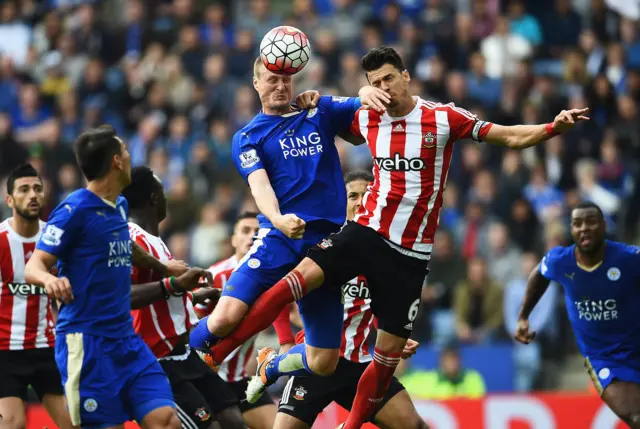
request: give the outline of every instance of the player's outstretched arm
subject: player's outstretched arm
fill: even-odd
[[[549,286],[550,280],[546,278],[541,274],[539,264],[532,271],[529,276],[525,295],[518,317],[517,328],[514,337],[517,341],[527,344],[531,342],[535,337],[536,331],[529,332],[529,324],[528,320],[531,313]]]
[[[188,270],[188,266],[180,261],[176,261],[170,264],[166,265],[147,252],[137,243],[133,240],[132,258],[132,262],[135,266],[146,269],[150,269],[161,274],[162,275],[167,277],[172,276],[180,276]]]
[[[492,124],[483,141],[489,143],[498,145],[518,150],[527,148],[538,144],[567,131],[574,127],[578,122],[590,120],[588,116],[589,108],[564,110],[557,115],[553,122],[548,124],[532,125],[500,126],[502,125]],[[484,122],[478,121],[477,127],[482,129]]]
[[[277,198],[265,169],[259,169],[252,172],[247,178],[252,194],[261,213],[270,220],[275,227],[286,235],[291,238],[298,239],[302,237],[305,229],[305,222],[293,214],[281,214]]]
[[[56,256],[37,248],[25,266],[25,282],[36,285],[45,289],[49,298],[60,300],[66,303],[73,299],[71,286],[67,278],[63,277],[59,278],[51,274],[50,270],[56,264],[57,260]]]
[[[178,277],[169,277],[159,281],[141,284],[132,284],[131,289],[131,308],[135,310],[145,307],[159,300],[167,300],[172,296],[181,296],[197,287],[201,287],[204,285],[199,281],[204,277],[206,280],[206,286],[211,286],[214,281],[210,272],[200,268],[191,268]]]

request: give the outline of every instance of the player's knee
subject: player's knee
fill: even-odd
[[[214,314],[211,315],[207,321],[207,326],[210,332],[214,335],[218,337],[223,337],[229,334],[235,327],[239,323],[240,319],[234,315],[227,312],[222,313],[217,315],[214,310]]]
[[[9,429],[25,429],[26,425],[25,415],[8,414],[6,415],[2,414],[2,421],[4,428]]]
[[[634,412],[629,414],[625,420],[626,420],[631,429],[640,429],[640,412]]]
[[[332,375],[335,371],[337,367],[339,360],[339,351],[336,353],[307,353],[307,362],[310,370],[315,374],[321,376],[328,376]]]
[[[305,280],[305,288],[309,291],[314,289],[322,285],[324,281],[324,272],[317,263],[308,257],[303,259],[300,264],[296,267],[296,271],[297,271],[302,275]]]

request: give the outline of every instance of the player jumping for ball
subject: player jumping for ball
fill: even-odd
[[[366,278],[358,276],[342,286],[344,301],[344,318],[339,362],[336,371],[328,377],[291,377],[285,387],[279,406],[274,429],[307,429],[313,426],[315,420],[325,407],[334,401],[347,410],[351,408],[355,397],[358,381],[372,359],[370,348],[366,341],[375,320],[371,309],[371,298]],[[378,403],[370,420],[380,427],[387,429],[428,429],[427,425],[417,412],[407,392],[399,381],[394,377],[384,398]],[[359,209],[368,186],[374,179],[369,172],[355,171],[346,175],[345,180],[347,195],[347,220],[351,222]],[[403,352],[403,358],[407,358],[414,354],[419,343],[409,340]],[[296,336],[297,343],[304,341],[304,330]]]
[[[361,99],[325,96],[321,97],[316,108],[309,110],[301,110],[291,105],[292,93],[292,77],[267,71],[259,57],[255,62],[253,84],[261,99],[262,111],[246,126],[233,136],[233,158],[240,173],[247,182],[262,214],[259,216],[260,228],[252,248],[239,263],[225,286],[220,299],[211,315],[203,319],[191,330],[191,346],[203,347],[230,333],[242,319],[256,299],[299,263],[310,248],[324,237],[339,230],[345,219],[345,193],[339,157],[334,142],[336,134],[349,129],[355,113],[361,105]],[[291,291],[295,299],[299,301],[300,312],[306,328],[307,343],[295,347],[282,357],[281,374],[297,375],[308,374],[328,375],[333,372],[338,362],[343,310],[339,288],[321,290],[303,299],[304,291],[299,284],[291,284]],[[368,87],[361,95],[362,103],[374,104],[371,100],[383,92]],[[249,338],[227,352],[225,357]]]
[[[433,103],[412,95],[409,91],[410,76],[397,52],[391,48],[382,47],[370,50],[363,58],[362,65],[370,85],[386,92],[390,99],[385,112],[359,109],[350,130],[365,139],[372,153],[374,180],[354,221],[349,223],[339,232],[319,242],[299,265],[258,299],[247,316],[233,333],[213,348],[214,361],[218,361],[246,339],[270,324],[284,306],[324,284],[342,284],[359,274],[364,274],[369,283],[372,310],[379,320],[379,327],[373,360],[360,380],[357,395],[344,429],[358,428],[370,415],[387,391],[418,312],[422,287],[438,222],[442,199],[455,140],[466,139],[494,144],[513,149],[523,149],[545,141],[557,134],[573,128],[577,122],[587,120],[588,109],[576,109],[561,112],[551,124],[502,126],[481,120],[471,113],[452,104]],[[275,372],[269,370],[280,360],[272,355],[260,356],[260,375],[254,378],[263,388],[274,380]]]
[[[633,429],[640,429],[640,325],[637,314],[640,303],[638,288],[640,281],[640,248],[605,239],[606,226],[602,210],[594,203],[586,202],[578,205],[571,211],[571,232],[574,244],[552,248],[529,276],[526,293],[519,316],[515,339],[527,345],[535,338],[535,331],[529,332],[528,317],[552,280],[563,286],[568,315],[575,334],[579,350],[585,359],[585,366],[598,392],[606,404],[626,423]]]
[[[131,241],[128,229],[128,204],[120,194],[131,181],[130,156],[123,141],[117,137],[113,128],[105,125],[85,132],[76,139],[75,150],[78,163],[88,182],[87,186],[72,193],[55,208],[25,269],[25,281],[44,287],[49,296],[62,302],[57,323],[55,358],[61,375],[72,424],[90,428],[122,428],[125,421],[136,420],[145,428],[180,428],[170,385],[164,372],[153,354],[133,329],[130,298],[132,264],[153,269],[166,277],[186,271],[182,263],[164,265]],[[59,277],[52,275],[49,270],[58,262]]]

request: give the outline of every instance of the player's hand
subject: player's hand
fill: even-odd
[[[390,98],[388,94],[384,91],[378,88],[371,86],[365,86],[360,89],[358,94],[362,105],[365,109],[373,109],[383,114],[386,110],[386,105],[390,102]]]
[[[419,345],[419,343],[418,342],[411,339],[408,339],[406,344],[402,352],[402,359],[407,359],[416,354],[417,349]]]
[[[282,215],[275,219],[274,226],[288,237],[295,239],[301,239],[304,233],[306,225],[305,221],[301,219],[294,214],[285,214],[287,215]]]
[[[587,121],[591,119],[587,116],[586,116],[589,112],[589,108],[584,108],[582,109],[578,109],[564,110],[559,113],[555,118],[552,127],[554,131],[559,133],[563,133],[569,130],[575,126],[577,122],[583,121]]]
[[[200,268],[190,268],[183,274],[176,278],[176,286],[182,290],[189,291],[197,287],[202,287],[201,278],[207,278],[207,285],[210,286],[213,284],[213,278],[211,272]]]
[[[168,276],[178,277],[185,273],[189,270],[189,267],[184,261],[180,260],[171,259],[166,264],[167,268]]]
[[[296,105],[301,109],[309,109],[317,107],[317,103],[319,102],[321,94],[315,90],[309,90],[299,94],[296,98]]]
[[[47,294],[51,299],[55,299],[60,301],[64,303],[68,303],[74,299],[71,286],[69,280],[65,277],[55,278],[57,277],[51,277],[51,280],[44,284],[45,289]]]
[[[532,342],[536,335],[536,331],[529,331],[529,321],[526,319],[519,319],[517,323],[516,333],[515,331],[514,339],[524,344],[528,344]]]
[[[215,307],[215,305],[219,299],[222,293],[221,289],[210,287],[202,287],[195,291],[192,295],[192,304],[196,305],[199,304],[206,305],[209,307]],[[199,283],[200,286],[202,283]]]

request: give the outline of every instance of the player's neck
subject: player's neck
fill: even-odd
[[[273,116],[278,116],[286,114],[291,112],[294,110],[291,105],[289,105],[281,107],[272,107],[264,106],[263,104],[262,110],[263,114]]]
[[[130,215],[132,222],[136,224],[144,230],[149,233],[155,236],[159,236],[159,223],[146,214],[135,211],[131,211]]]
[[[413,98],[410,94],[405,98],[404,98],[393,108],[388,108],[387,112],[390,117],[403,117],[409,114],[415,107],[417,102]]]
[[[605,249],[606,245],[604,242],[599,250],[591,254],[587,254],[580,251],[576,246],[575,250],[575,254],[576,260],[578,264],[587,268],[593,267],[599,264],[604,260],[605,254]]]
[[[87,189],[95,194],[102,199],[110,202],[115,204],[119,195],[120,195],[122,191],[122,187],[108,177],[91,181],[87,185]]]
[[[14,212],[13,217],[9,221],[10,226],[17,234],[24,238],[31,238],[35,236],[39,231],[40,227],[39,223],[39,219],[31,220],[25,218]]]

